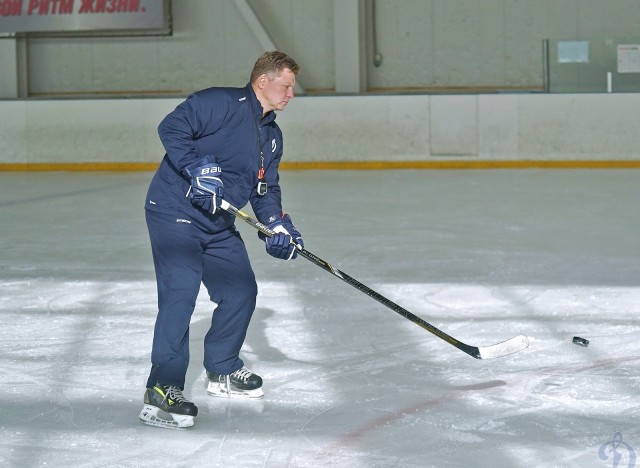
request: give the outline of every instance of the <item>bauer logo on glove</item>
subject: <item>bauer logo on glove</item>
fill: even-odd
[[[210,175],[208,174],[215,175],[219,175],[222,171],[220,167],[218,166],[205,166],[207,167],[202,167],[202,169],[200,175]]]

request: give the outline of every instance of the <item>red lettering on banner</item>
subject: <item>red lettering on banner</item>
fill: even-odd
[[[37,9],[38,7],[39,1],[37,0],[31,0],[29,1],[28,10],[28,15],[32,15],[33,11]]]
[[[82,0],[82,4],[79,10],[79,13],[92,13],[93,11],[93,0]]]
[[[82,3],[78,13],[117,13],[138,12],[141,10],[140,5],[140,0],[82,0]]]
[[[22,11],[23,1],[21,0],[2,0],[0,3],[0,16],[20,16]]]
[[[60,0],[59,3],[59,10],[58,8],[59,13],[64,14],[73,14],[74,0]]]
[[[35,14],[39,16],[62,14],[72,14],[73,12],[74,0],[29,0],[27,15],[31,15]]]
[[[105,10],[109,13],[116,13],[132,11],[129,8],[129,0],[109,0],[107,10]]]

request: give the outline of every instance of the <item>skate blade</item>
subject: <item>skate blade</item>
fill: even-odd
[[[259,388],[251,390],[241,390],[233,388],[227,389],[225,385],[209,381],[207,388],[207,392],[211,395],[217,397],[240,399],[261,399],[264,395],[262,388]]]
[[[171,429],[180,429],[189,428],[194,425],[194,416],[166,413],[159,408],[152,405],[145,404],[139,415],[139,419],[146,424],[153,426]],[[173,419],[166,419],[158,415],[161,412],[168,415]]]

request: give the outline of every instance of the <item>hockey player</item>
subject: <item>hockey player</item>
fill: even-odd
[[[275,111],[282,111],[293,96],[299,65],[284,52],[266,52],[256,61],[248,84],[243,88],[209,88],[192,94],[163,119],[158,129],[166,153],[148,189],[145,210],[157,280],[158,312],[154,330],[150,370],[140,419],[149,424],[167,427],[188,427],[193,425],[198,408],[182,395],[189,359],[189,324],[201,283],[205,285],[211,300],[216,305],[209,330],[204,339],[204,365],[208,381],[207,391],[216,396],[259,398],[263,397],[262,378],[247,369],[239,355],[256,302],[257,286],[244,243],[234,225],[234,217],[219,207],[222,199],[239,208],[249,202],[258,219],[278,234],[264,239],[267,252],[278,259],[291,259],[297,256],[296,245],[303,246],[302,238],[288,215],[283,214],[278,169],[283,149],[282,133],[275,121]]]

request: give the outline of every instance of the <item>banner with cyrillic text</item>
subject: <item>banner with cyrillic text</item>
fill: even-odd
[[[45,32],[83,32],[113,30],[132,30],[161,29],[165,27],[165,12],[166,0],[0,0],[0,33]]]

